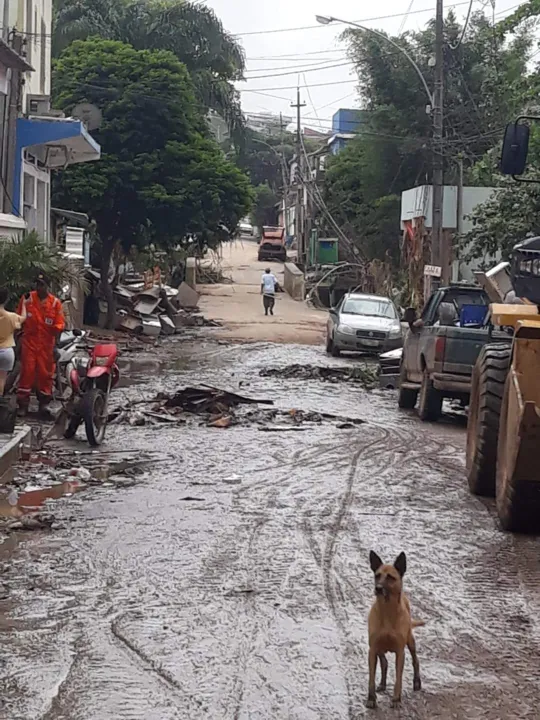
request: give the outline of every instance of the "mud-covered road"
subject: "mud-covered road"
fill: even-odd
[[[492,507],[469,496],[463,474],[464,426],[456,417],[428,427],[411,414],[398,412],[393,392],[365,391],[352,384],[259,377],[261,367],[329,362],[319,348],[269,345],[231,346],[198,343],[182,350],[168,371],[153,369],[145,393],[204,381],[255,396],[273,398],[280,407],[331,412],[366,419],[365,425],[340,429],[331,420],[302,432],[261,432],[256,425],[216,429],[187,425],[183,427],[111,427],[106,447],[158,451],[158,461],[131,488],[94,487],[55,504],[59,530],[12,537],[0,547],[8,599],[0,601],[0,717],[4,720],[295,720],[372,718],[471,719],[538,718],[540,703],[540,569],[538,540],[501,534]],[[367,669],[366,617],[373,595],[368,553],[371,548],[390,561],[403,549],[409,558],[405,584],[415,616],[428,624],[416,631],[424,690],[412,693],[412,667],[407,659],[402,709],[391,710],[389,695],[380,695],[378,711],[366,711]],[[134,396],[144,389],[136,383],[124,392]]]

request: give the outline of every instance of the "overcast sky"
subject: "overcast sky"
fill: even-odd
[[[329,129],[331,116],[339,107],[354,107],[358,105],[355,80],[350,65],[340,65],[347,62],[344,44],[338,39],[344,25],[321,26],[315,23],[315,14],[331,14],[344,19],[362,22],[366,26],[396,34],[401,31],[422,29],[434,14],[435,0],[386,0],[378,2],[362,2],[356,0],[231,0],[206,0],[206,4],[214,9],[228,31],[238,36],[247,56],[247,82],[240,84],[243,111],[269,111],[292,115],[290,103],[295,100],[297,84],[310,87],[301,88],[302,100],[308,104],[302,111],[307,126]],[[497,21],[501,19],[520,3],[515,0],[494,0]],[[454,7],[459,18],[464,18],[469,4],[467,0],[445,0],[445,10]],[[472,7],[476,10],[485,6],[490,18],[493,12],[490,0],[474,0]],[[284,32],[268,32],[288,28],[305,28],[300,30]],[[326,65],[342,66],[324,69]]]

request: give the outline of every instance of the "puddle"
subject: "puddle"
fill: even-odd
[[[15,504],[10,503],[7,496],[0,498],[0,516],[5,517],[19,517],[40,508],[49,500],[57,500],[63,497],[69,496],[85,488],[80,482],[70,482],[66,481],[49,487],[42,488],[38,488],[19,493],[18,497]]]

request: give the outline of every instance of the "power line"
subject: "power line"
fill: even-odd
[[[313,68],[317,69],[318,67],[323,66],[330,62],[342,62],[346,57],[345,52],[341,58],[334,58],[311,62],[312,63],[306,65],[307,60],[302,60],[290,61],[299,63],[301,67],[296,67],[292,64],[276,67],[269,67],[246,69],[245,73],[262,72],[273,72],[279,70],[293,70],[296,72],[302,72],[308,68]]]
[[[470,0],[470,2],[465,22],[463,26],[461,34],[458,41],[455,45],[449,44],[450,49],[454,50],[454,51],[458,49],[462,43],[464,39],[466,31],[467,30],[471,14],[474,0]]]
[[[246,79],[250,80],[257,79],[262,79],[292,75],[300,73],[311,72],[353,65],[356,64],[352,61],[348,61],[346,62],[338,63],[310,69],[309,68],[304,70],[298,68],[287,72],[281,73],[261,75],[251,76]]]
[[[234,37],[242,37],[254,35],[271,34],[286,32],[300,31],[312,29],[321,29],[325,27],[329,27],[329,25],[324,25],[318,24],[316,25],[268,30],[251,31],[242,33],[235,33]],[[396,13],[380,16],[366,18],[354,21],[358,23],[363,23],[388,19],[403,17],[403,15],[412,14],[432,13],[432,7],[426,8],[404,13]],[[450,9],[468,4],[469,0],[465,0],[464,2],[455,3],[447,9]],[[336,22],[335,21],[334,25],[345,24]]]
[[[244,88],[238,88],[239,92],[256,92],[265,91],[284,90],[288,90],[295,89],[298,87],[295,85],[293,86],[285,86],[265,88],[250,89]],[[318,87],[339,85],[346,84],[355,83],[359,81],[356,79],[352,79],[350,80],[331,82],[312,84],[310,88]],[[303,89],[305,89],[305,86],[299,86]]]

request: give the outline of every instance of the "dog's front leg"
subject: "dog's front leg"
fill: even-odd
[[[385,692],[387,687],[387,680],[388,662],[384,654],[380,654],[378,656],[381,669],[381,681],[377,689],[377,692]]]
[[[369,675],[368,696],[366,704],[366,707],[371,708],[376,708],[376,691],[375,682],[377,659],[377,654],[374,649],[374,648],[370,646],[369,651]]]
[[[392,700],[392,706],[394,707],[398,706],[401,702],[402,686],[402,678],[403,674],[404,666],[405,655],[404,648],[400,648],[396,653],[396,677],[393,697]]]

